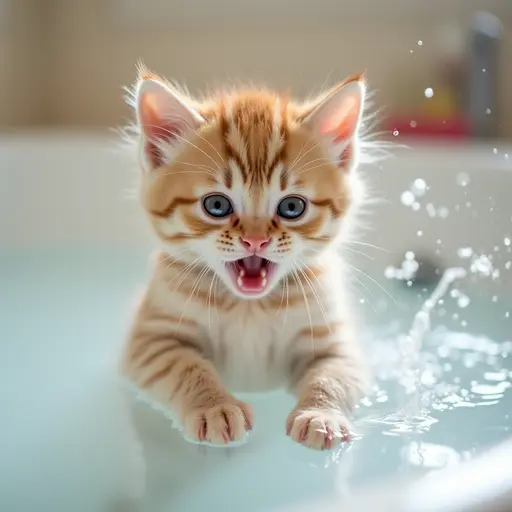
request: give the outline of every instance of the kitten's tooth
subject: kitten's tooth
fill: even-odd
[[[266,287],[267,283],[267,279],[265,278],[263,278],[262,283],[262,287]]]
[[[260,274],[264,279],[267,275],[267,271],[265,269],[261,269],[260,272]]]
[[[239,273],[239,276],[244,277],[245,275],[245,270],[241,269]]]
[[[237,280],[238,285],[241,287],[243,286],[243,281],[241,276],[239,276]]]

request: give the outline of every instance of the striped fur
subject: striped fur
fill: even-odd
[[[341,116],[327,104],[339,89],[306,106],[273,91],[255,90],[229,92],[201,102],[193,100],[159,78],[142,71],[133,98],[139,122],[142,172],[140,197],[151,224],[162,243],[149,284],[135,316],[122,361],[122,371],[132,381],[177,415],[189,438],[221,444],[242,438],[254,423],[250,406],[235,399],[231,392],[268,390],[284,386],[297,396],[297,405],[288,418],[287,433],[296,441],[318,449],[330,448],[348,437],[347,416],[365,388],[364,366],[343,283],[341,264],[335,250],[350,224],[358,200],[353,184],[358,148],[357,130],[365,94],[348,97],[356,110],[336,121],[339,133],[325,133],[320,130]],[[264,255],[278,265],[273,283],[262,296],[250,299],[237,294],[227,273],[225,262],[244,257],[240,236],[264,237],[272,240]],[[275,215],[278,201],[289,194],[299,195],[308,201],[306,213],[299,220],[287,221]],[[202,210],[202,196],[219,192],[230,198],[235,212],[222,219],[211,218]],[[364,92],[362,76],[355,76],[340,87],[356,85]]]

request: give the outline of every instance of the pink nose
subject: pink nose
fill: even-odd
[[[256,253],[264,249],[270,244],[271,240],[270,238],[252,237],[240,237],[240,241],[245,248],[250,251]]]

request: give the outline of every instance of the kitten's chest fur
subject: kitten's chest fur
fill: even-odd
[[[214,324],[210,330],[210,337],[212,352],[212,360],[227,386],[234,391],[256,391],[272,389],[283,385],[287,376],[289,361],[287,355],[287,348],[289,344],[290,332],[288,321],[280,311],[265,310],[255,303],[247,302],[241,302],[228,312],[220,312]]]

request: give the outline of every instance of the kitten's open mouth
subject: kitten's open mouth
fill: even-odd
[[[231,262],[227,263],[228,271],[237,289],[242,293],[248,295],[256,295],[261,293],[265,290],[273,275],[275,268],[275,264],[268,260],[254,255]]]

